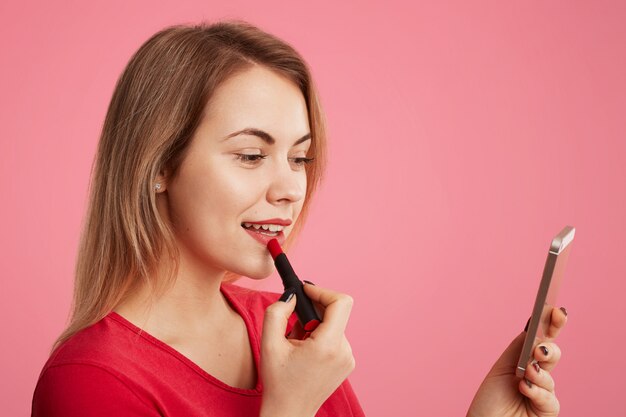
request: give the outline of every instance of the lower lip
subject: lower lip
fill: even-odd
[[[272,239],[277,239],[279,244],[282,246],[284,244],[285,238],[283,231],[277,232],[276,236],[271,236],[263,234],[259,232],[248,229],[242,227],[246,232],[265,247],[267,247],[268,242]]]

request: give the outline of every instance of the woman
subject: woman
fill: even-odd
[[[212,25],[170,27],[154,35],[135,53],[116,86],[101,135],[91,185],[89,207],[77,262],[74,302],[70,324],[58,340],[41,374],[33,398],[33,416],[153,416],[250,415],[273,416],[360,416],[364,414],[347,379],[355,363],[344,332],[352,304],[351,297],[307,283],[303,288],[323,314],[323,322],[307,339],[301,340],[302,330],[292,316],[296,300],[291,290],[281,296],[244,289],[230,282],[240,276],[263,280],[275,269],[264,243],[273,236],[288,248],[301,227],[324,167],[325,125],[319,102],[308,68],[297,52],[284,42],[244,22],[223,22]],[[558,346],[544,341],[549,355],[537,356],[541,370],[531,367],[518,389],[514,374],[515,348],[518,352],[523,334],[505,352],[479,390],[470,409],[470,415],[557,415],[558,406],[549,372],[559,359]],[[553,311],[554,337],[566,320],[562,312]]]

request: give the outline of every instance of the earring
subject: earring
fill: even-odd
[[[156,191],[159,191],[161,188],[161,183],[156,183],[154,187]]]

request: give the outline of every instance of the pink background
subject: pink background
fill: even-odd
[[[0,208],[0,314],[3,337],[0,347],[0,396],[4,415],[28,415],[35,382],[52,342],[64,327],[70,302],[73,268],[93,154],[114,84],[133,52],[156,31],[170,24],[233,17],[246,19],[292,43],[311,64],[329,119],[331,147],[329,171],[307,227],[290,257],[302,278],[352,294],[356,301],[348,332],[358,364],[351,378],[368,416],[463,416],[486,371],[528,319],[551,237],[568,223],[578,229],[559,300],[570,312],[570,322],[559,341],[564,357],[554,373],[564,416],[613,416],[623,413],[626,268],[623,237],[626,230],[626,4],[622,1],[463,1],[307,2],[180,1],[155,4],[151,1],[28,2],[12,0],[0,3],[0,178],[2,201]],[[275,276],[257,286],[279,291],[279,281]]]

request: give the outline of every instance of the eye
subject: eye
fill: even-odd
[[[264,159],[269,155],[259,154],[241,154],[237,153],[236,156],[236,160],[238,160],[246,164],[253,165],[255,164],[262,159]]]
[[[312,162],[315,158],[297,157],[295,158],[290,158],[296,165],[300,166],[304,166]]]

